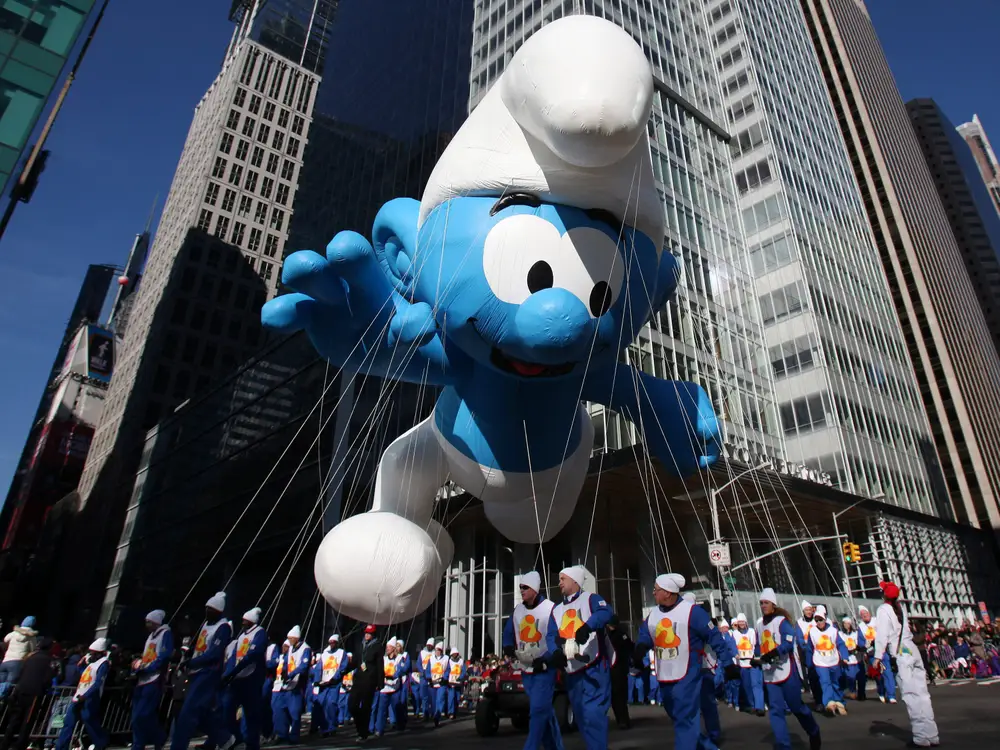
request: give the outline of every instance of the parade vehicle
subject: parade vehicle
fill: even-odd
[[[501,719],[510,719],[516,730],[527,730],[529,721],[529,699],[523,686],[521,669],[506,668],[495,671],[484,685],[475,715],[476,732],[483,737],[495,736],[499,728]],[[573,712],[565,686],[561,670],[557,677],[553,703],[556,718],[563,733],[569,732],[575,727]]]

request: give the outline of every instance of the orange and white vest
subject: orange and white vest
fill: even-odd
[[[98,685],[94,685],[100,666],[104,663],[108,661],[108,657],[104,656],[88,664],[82,673],[75,692],[74,697],[77,701],[94,689],[99,690],[99,696],[103,694],[104,682]]]
[[[284,666],[286,655],[288,663],[288,674],[293,673],[305,655],[305,650],[309,648],[305,642],[301,642],[294,650],[290,648],[287,654],[283,654],[278,656],[275,684],[271,691],[276,692],[283,690],[285,685],[288,684],[291,691],[297,686],[302,675],[298,675],[289,682],[284,670]]]
[[[210,644],[214,638],[217,631],[224,625],[229,625],[229,623],[225,618],[221,618],[214,624],[203,623],[193,649],[192,657],[197,657],[205,653],[208,649]],[[194,674],[200,672],[203,668],[197,668],[189,670],[189,674]]]
[[[432,656],[430,662],[431,683],[436,686],[444,682],[450,660],[447,656]]]
[[[736,643],[737,654],[740,668],[751,668],[750,660],[754,658],[755,648],[757,644],[757,634],[756,630],[752,628],[748,628],[746,632],[742,632],[735,628],[730,632]]]
[[[855,651],[858,645],[858,638],[857,640],[858,631],[852,630],[849,634],[841,630],[839,633],[840,638],[844,643],[849,653],[848,660],[848,664],[854,665],[858,664],[858,657]]]
[[[340,691],[342,693],[349,693],[353,686],[353,681],[354,669],[344,674],[341,684]]]
[[[512,613],[513,627],[516,638],[516,648],[522,669],[525,673],[532,674],[532,662],[547,650],[546,640],[552,612],[555,607],[554,602],[546,599],[530,610],[522,603],[517,606]]]
[[[839,666],[840,662],[840,655],[837,647],[838,631],[828,624],[825,630],[821,630],[817,627],[813,627],[809,632],[809,636],[813,649],[813,666],[827,668]]]
[[[260,629],[259,625],[255,625],[247,631],[238,635],[235,642],[235,653],[236,663],[243,659],[249,651],[255,636]],[[257,664],[250,664],[239,671],[234,677],[241,679],[248,677],[256,672]]]
[[[399,690],[402,676],[400,668],[403,660],[403,655],[398,655],[394,657],[383,656],[384,681],[384,685],[380,692],[384,693],[393,693]]]
[[[763,625],[763,618],[758,620],[755,627],[755,636],[759,638],[761,657],[778,648],[781,639],[780,626],[785,620],[784,616],[776,615],[771,619],[767,625]],[[766,663],[762,665],[763,681],[769,684],[779,684],[784,682],[791,676],[792,664],[790,655],[785,655],[777,662]]]
[[[162,625],[147,637],[141,659],[141,667],[144,668],[156,661],[158,655],[163,643],[163,639],[170,630],[167,625]],[[150,684],[157,681],[162,676],[162,672],[140,676],[137,682],[139,686]]]
[[[449,660],[448,675],[448,680],[449,684],[459,684],[461,680],[462,664],[461,660],[457,661],[458,662]]]
[[[422,671],[426,670],[431,658],[435,655],[433,649],[429,650],[425,648],[419,652],[420,664],[420,670]]]
[[[346,652],[342,649],[331,650],[328,648],[321,654],[322,664],[322,672],[321,681],[326,682],[330,681],[340,668]]]
[[[690,617],[695,604],[681,600],[668,612],[664,613],[657,607],[653,607],[647,617],[647,627],[653,642],[653,649],[655,656],[655,664],[654,673],[658,682],[665,683],[677,682],[685,677],[689,669],[691,652]]]
[[[862,621],[858,623],[860,631],[864,636],[867,646],[869,649],[874,647],[877,632],[876,627],[876,621],[873,619],[866,623]]]
[[[584,625],[591,616],[590,598],[592,594],[583,590],[571,603],[561,602],[553,607],[553,618],[558,630],[558,637],[568,640],[573,639],[578,629]],[[590,635],[586,643],[580,646],[579,656],[568,661],[565,671],[571,674],[585,669],[599,660],[600,652],[600,643],[595,630]]]

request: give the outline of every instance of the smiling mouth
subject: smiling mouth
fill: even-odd
[[[494,346],[491,353],[491,363],[502,371],[522,377],[535,378],[554,377],[568,374],[575,367],[575,363],[568,363],[556,365],[550,365],[527,362],[509,357]]]

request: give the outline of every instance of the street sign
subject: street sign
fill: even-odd
[[[728,543],[709,543],[709,553],[710,563],[716,567],[727,567],[731,565],[730,547]]]

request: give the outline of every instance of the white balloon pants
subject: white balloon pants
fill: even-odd
[[[901,691],[901,696],[908,713],[912,729],[914,745],[929,747],[939,742],[938,731],[928,690],[926,673],[920,656],[901,654],[897,658],[898,673],[897,678]]]

